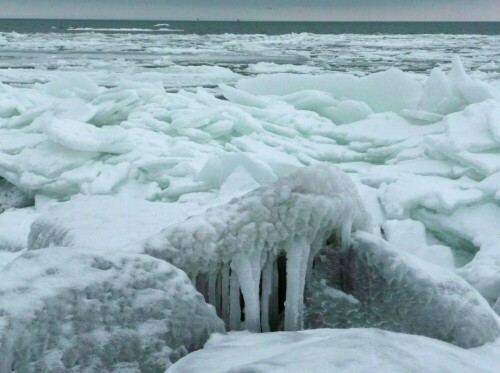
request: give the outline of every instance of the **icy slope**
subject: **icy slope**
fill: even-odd
[[[347,330],[329,329],[320,329],[297,332],[286,332],[259,334],[252,334],[241,332],[232,333],[226,336],[213,335],[203,350],[195,352],[182,359],[169,369],[167,373],[194,373],[209,372],[218,373],[229,372],[233,373],[254,372],[313,372],[324,373],[336,371],[357,373],[363,371],[412,372],[437,372],[462,373],[471,372],[492,373],[497,371],[500,364],[499,355],[491,354],[490,345],[477,349],[466,350],[440,341],[424,337],[407,335],[373,329],[351,329]]]

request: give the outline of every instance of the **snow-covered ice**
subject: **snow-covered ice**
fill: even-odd
[[[477,349],[466,350],[440,341],[420,336],[414,336],[384,331],[377,329],[353,329],[344,330],[334,329],[309,330],[298,332],[285,332],[258,334],[252,334],[245,332],[234,332],[226,336],[214,335],[203,350],[195,352],[175,364],[169,369],[167,373],[194,373],[209,372],[213,373],[274,372],[300,373],[305,372],[327,372],[338,371],[355,373],[370,371],[401,372],[436,372],[463,373],[470,372],[493,373],[497,371],[500,363],[498,354],[492,354],[491,348],[498,348],[498,344]]]
[[[416,38],[415,47],[429,52],[405,57],[398,53],[408,42],[408,37],[334,36],[340,47],[325,48],[333,42],[325,36],[306,34],[282,36],[180,35],[119,33],[111,37],[97,31],[68,33],[65,37],[1,33],[0,86],[0,338],[1,368],[28,371],[68,369],[162,371],[187,352],[202,347],[211,332],[246,329],[254,331],[297,330],[307,327],[375,327],[419,336],[370,329],[328,330],[255,335],[237,333],[211,339],[205,350],[189,356],[171,371],[195,371],[224,361],[211,351],[227,349],[234,359],[212,369],[254,370],[324,371],[334,367],[354,370],[376,365],[388,368],[463,371],[473,366],[486,372],[498,370],[500,291],[500,81],[496,67],[498,36],[466,36],[466,43],[485,43],[481,53],[467,49],[460,38]],[[345,48],[379,60],[363,68],[342,52]],[[145,52],[113,58],[139,42]],[[449,55],[450,45],[464,53],[462,59]],[[97,49],[109,51],[97,57],[86,52]],[[320,51],[315,56],[306,49],[313,44]],[[25,68],[9,69],[12,60]],[[373,355],[378,342],[384,354]],[[429,59],[431,49],[441,54]]]

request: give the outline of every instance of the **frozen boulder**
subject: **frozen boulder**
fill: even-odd
[[[77,372],[88,371],[97,372],[122,371],[163,372],[174,361],[188,352],[202,347],[211,332],[224,332],[223,322],[217,317],[212,306],[206,304],[184,273],[166,262],[148,256],[119,254],[107,255],[94,254],[87,249],[52,247],[28,252],[0,271],[0,371],[33,372]]]
[[[227,325],[234,330],[243,327],[240,323],[242,312],[240,301],[240,289],[243,296],[245,327],[253,331],[267,331],[276,326],[279,309],[279,294],[285,292],[284,309],[284,329],[289,330],[302,329],[303,295],[306,281],[315,257],[328,241],[339,240],[347,247],[352,230],[370,229],[370,219],[363,206],[352,181],[335,166],[319,165],[303,168],[270,184],[258,188],[221,206],[212,208],[181,223],[170,226],[148,241],[145,248],[146,253],[168,261],[187,272],[210,303],[214,304]]]
[[[307,307],[307,324],[311,327],[375,327],[410,334],[416,334],[438,339],[466,348],[482,345],[500,336],[500,328],[499,319],[485,300],[464,280],[452,272],[395,249],[385,241],[369,234],[360,232],[355,234],[351,245],[347,248],[325,250],[318,258],[313,273],[315,279],[306,297]]]

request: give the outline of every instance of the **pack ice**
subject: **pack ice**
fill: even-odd
[[[440,345],[450,349],[479,346],[489,358],[500,355],[497,344],[488,345],[500,335],[497,312],[500,308],[500,94],[494,85],[470,78],[457,57],[449,73],[434,69],[426,78],[394,69],[360,77],[347,74],[304,75],[275,74],[240,80],[233,86],[219,85],[223,99],[201,88],[194,92],[167,93],[161,84],[123,79],[115,88],[104,88],[82,73],[61,73],[49,82],[21,88],[0,84],[0,350],[3,370],[29,371],[91,370],[106,371],[164,371],[174,360],[203,345],[211,332],[245,329],[253,331],[285,330],[290,332],[307,327],[374,327],[435,338],[461,346]]]

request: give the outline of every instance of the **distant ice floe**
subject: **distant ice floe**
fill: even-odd
[[[22,33],[0,33],[0,81],[15,85],[31,85],[37,82],[47,82],[63,71],[75,71],[88,73],[97,83],[108,87],[115,86],[120,79],[128,80],[135,76],[140,80],[153,80],[144,76],[153,73],[157,80],[161,80],[167,89],[194,88],[198,86],[213,87],[217,83],[210,79],[204,82],[195,71],[191,82],[187,74],[175,80],[178,66],[194,68],[198,65],[217,65],[237,74],[252,75],[263,73],[290,72],[299,73],[324,73],[339,72],[362,76],[396,67],[410,73],[419,80],[423,80],[435,66],[445,71],[449,71],[451,58],[455,52],[461,55],[465,65],[474,76],[499,88],[500,72],[493,66],[500,58],[500,52],[497,46],[500,42],[500,35],[320,35],[307,33],[279,35],[190,34],[188,29],[183,32],[169,32],[170,26],[141,27],[150,31],[111,32],[86,30],[82,31],[26,34]],[[152,63],[153,61],[172,56],[178,56],[180,61],[168,65]],[[282,67],[258,64],[262,62],[293,66]],[[165,32],[157,31],[158,28],[168,28]],[[198,60],[190,57],[202,56]]]
[[[1,362],[18,370],[69,369],[164,369],[186,353],[202,346],[210,332],[246,329],[254,331],[282,330],[293,331],[306,327],[373,327],[434,338],[451,343],[372,330],[294,332],[258,337],[288,344],[284,354],[295,354],[295,341],[303,337],[341,350],[342,342],[370,353],[369,340],[385,341],[388,352],[398,344],[397,362],[434,370],[444,366],[432,353],[440,350],[447,367],[483,359],[476,367],[500,366],[498,350],[500,287],[500,94],[493,84],[470,77],[457,57],[448,73],[436,68],[424,78],[394,68],[360,77],[354,74],[334,73],[312,75],[281,73],[250,77],[218,86],[219,97],[205,89],[168,93],[161,83],[124,77],[114,88],[103,87],[84,73],[58,73],[50,82],[22,88],[0,83],[0,207],[0,278],[0,337],[0,355],[9,357]],[[199,352],[179,363],[195,370]],[[385,354],[380,364],[392,367],[395,360]],[[278,355],[269,354],[272,364],[285,364]],[[297,364],[316,364],[297,354]],[[256,349],[252,336],[239,335]],[[341,364],[334,353],[328,363]],[[264,364],[253,361],[244,359],[241,364]]]
[[[139,32],[137,33],[146,32],[179,32],[184,30],[174,29],[170,29],[166,27],[152,29],[138,28],[101,28],[79,27],[70,27],[66,30],[72,31],[95,32]]]

